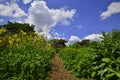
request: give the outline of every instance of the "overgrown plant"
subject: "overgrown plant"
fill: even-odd
[[[55,52],[54,51],[51,47],[47,40],[45,39],[43,35],[38,35],[37,33],[33,32],[29,33],[29,34],[25,32],[22,30],[19,31],[19,33],[13,34],[14,33],[6,34],[4,35],[6,29],[4,28],[2,28],[0,29],[2,36],[0,36],[0,69],[0,80],[43,80],[47,79],[48,76],[51,69],[51,58],[54,57]]]
[[[88,77],[94,80],[119,80],[120,78],[120,30],[114,30],[111,32],[106,34],[105,32],[101,33],[103,34],[103,40],[100,42],[92,42],[88,43],[88,46],[80,46],[78,47],[76,48],[76,44],[70,46],[66,48],[61,50],[59,55],[63,60],[65,67],[77,76],[80,77]],[[77,45],[78,46],[78,43]]]
[[[103,80],[116,80],[120,79],[120,31],[118,30],[113,30],[112,32],[107,34],[104,32],[103,33],[103,41],[99,44],[101,45],[99,45],[95,48],[95,52],[93,52],[97,55],[93,56],[93,61],[94,59],[93,64],[93,68],[92,66],[93,71],[92,73],[92,77]]]

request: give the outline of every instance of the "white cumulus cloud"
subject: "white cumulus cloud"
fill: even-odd
[[[30,3],[32,0],[23,0],[23,3],[26,4]]]
[[[105,19],[109,17],[114,14],[119,13],[120,13],[120,2],[114,2],[112,3],[108,6],[107,11],[102,12],[101,16],[100,14],[101,19]]]
[[[66,20],[62,20],[61,23],[61,24],[65,26],[69,26],[70,24],[70,22]]]
[[[102,40],[101,37],[103,37],[102,34],[91,34],[87,36],[83,39],[88,39],[92,41],[101,41]]]
[[[23,11],[25,10],[23,10],[19,7],[17,3],[13,2],[9,3],[3,4],[0,4],[0,16],[14,17],[19,18],[17,17],[22,17],[28,15]]]
[[[33,1],[31,4],[31,6],[28,11],[28,19],[27,17],[26,22],[31,24],[35,25],[35,31],[39,32],[40,31],[42,30],[43,31],[42,33],[49,38],[51,38],[50,30],[51,32],[51,30],[56,24],[62,22],[60,21],[65,21],[65,24],[69,24],[69,20],[72,19],[72,18],[74,15],[76,11],[75,9],[69,10],[63,9],[65,8],[56,9],[52,9],[48,8],[48,7],[45,1],[40,1],[36,0],[38,1]]]
[[[79,37],[77,36],[72,35],[69,40],[69,42],[76,42],[81,41]]]

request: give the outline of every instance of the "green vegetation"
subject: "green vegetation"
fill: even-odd
[[[39,35],[35,32],[31,30],[31,32],[29,34],[23,30],[28,29],[29,31],[29,28],[26,28],[25,26],[21,27],[22,28],[14,31],[17,31],[17,33],[11,33],[11,28],[9,25],[9,29],[4,28],[4,27],[0,29],[0,63],[0,80],[43,80],[47,79],[48,76],[50,71],[51,71],[51,60],[55,53],[51,46],[48,42],[44,37],[43,35]],[[16,24],[16,28],[18,23],[11,23],[14,27]],[[19,25],[24,25],[25,24],[21,24]]]
[[[24,24],[13,22],[8,21],[8,23],[0,26],[1,29],[2,27],[6,28],[7,31],[13,33],[18,33],[20,29],[21,30],[22,30],[27,33],[34,32],[34,25],[32,25],[30,26],[29,24],[25,23]]]
[[[63,60],[64,66],[73,73],[77,76],[79,77],[83,77],[90,78],[96,80],[119,80],[120,78],[120,30],[113,30],[113,31],[107,34],[104,31],[103,34],[103,40],[100,42],[89,42],[88,40],[88,43],[84,45],[80,45],[80,43],[76,43],[66,48],[62,49],[59,53],[60,56]]]
[[[67,46],[65,44],[67,41],[63,39],[53,39],[49,41],[49,42],[54,49],[55,49],[56,53],[58,53],[62,47],[63,48]]]
[[[57,51],[62,59],[65,67],[66,68],[72,73],[81,78],[87,78],[95,80],[120,80],[120,30],[114,30],[111,32],[106,34],[105,32],[101,33],[103,34],[103,40],[100,42],[92,42],[89,40],[84,40],[80,42],[75,43],[66,47],[65,43],[67,42],[66,40],[62,39],[57,39],[49,40],[45,39],[43,35],[39,35],[34,31],[34,27],[33,25],[17,23],[8,22],[8,24],[2,25],[0,25],[0,80],[46,80],[49,75],[49,73],[51,70],[51,60],[54,56]]]

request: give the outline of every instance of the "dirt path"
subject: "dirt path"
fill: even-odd
[[[50,80],[77,80],[79,79],[75,79],[75,78],[72,74],[71,75],[69,71],[65,69],[61,60],[58,55],[57,53],[56,55],[52,62],[53,65],[51,74],[50,75]]]

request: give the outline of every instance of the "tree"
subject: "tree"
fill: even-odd
[[[66,47],[65,43],[68,42],[66,40],[62,39],[52,39],[54,40],[50,40],[50,42],[53,48],[61,48]]]
[[[89,39],[85,39],[83,40],[79,43],[81,46],[89,45],[90,41]]]
[[[30,25],[26,23],[23,23],[11,22],[9,20],[7,24],[1,25],[2,27],[6,28],[7,31],[13,33],[17,33],[21,30],[22,30],[27,33],[35,32],[34,31],[34,25]]]

